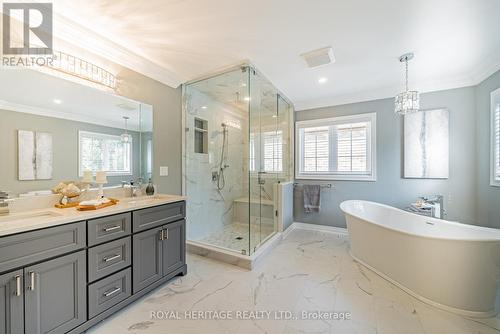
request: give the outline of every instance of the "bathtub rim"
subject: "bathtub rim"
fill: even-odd
[[[386,275],[368,264],[354,255],[350,247],[348,253],[354,260],[384,279],[390,283],[394,284],[396,286],[413,297],[429,305],[448,312],[472,318],[480,318],[482,319],[495,317],[498,313],[494,308],[488,311],[482,312],[473,311],[461,309],[445,305],[434,301],[422,296],[395,280]]]
[[[478,230],[482,229],[491,230],[498,234],[499,234],[496,238],[463,238],[443,236],[433,236],[416,233],[412,233],[400,229],[392,228],[388,226],[360,216],[355,215],[346,211],[345,206],[350,202],[367,203],[401,212],[407,214],[417,215],[420,218],[424,218],[424,216],[418,215],[418,214],[402,210],[398,208],[388,205],[376,202],[364,200],[346,200],[341,203],[340,206],[341,211],[346,215],[353,217],[392,231],[416,237],[438,240],[460,241],[469,242],[500,242],[500,231],[499,229],[463,223],[430,217],[426,217],[425,220],[429,220],[436,223],[444,223],[456,226],[475,229]]]

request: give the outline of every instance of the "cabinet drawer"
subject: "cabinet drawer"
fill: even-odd
[[[88,251],[88,261],[89,283],[111,274],[131,265],[131,237],[127,237],[90,248]]]
[[[160,206],[154,207],[138,210],[133,212],[133,231],[136,232],[146,230],[155,227],[163,225],[167,223],[179,220],[185,218],[185,202],[181,201]]]
[[[95,245],[120,238],[129,235],[131,232],[131,213],[129,212],[127,213],[119,214],[91,220],[88,221],[88,240],[89,246]]]
[[[86,223],[80,222],[27,232],[0,238],[0,272],[4,272],[16,268],[24,266],[53,257],[74,251],[86,247]]]
[[[89,312],[89,319],[94,317],[132,295],[131,294],[131,272],[130,267],[126,269],[92,284],[88,286]]]

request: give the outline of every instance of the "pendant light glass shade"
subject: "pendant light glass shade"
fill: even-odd
[[[126,133],[122,133],[120,137],[121,137],[121,142],[126,143],[132,142],[131,141],[131,135]]]
[[[410,91],[408,88],[408,61],[414,57],[413,53],[408,53],[400,57],[400,62],[405,62],[405,75],[406,90],[395,97],[395,112],[400,115],[404,115],[410,113],[419,112],[419,91]]]
[[[419,112],[419,91],[407,91],[401,93],[396,96],[395,101],[395,112],[401,115],[404,115],[408,113]]]
[[[129,118],[130,117],[124,116],[123,117],[125,124],[125,133],[124,133],[120,135],[121,141],[123,143],[129,143],[132,141],[132,137],[128,132],[127,122]]]

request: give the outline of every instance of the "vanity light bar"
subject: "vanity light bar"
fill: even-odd
[[[53,61],[47,64],[46,67],[63,73],[69,75],[101,85],[105,86],[114,90],[116,87],[116,77],[108,71],[92,63],[72,55],[59,51],[53,50]]]

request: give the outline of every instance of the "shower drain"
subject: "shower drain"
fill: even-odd
[[[243,240],[243,237],[237,236],[239,237],[234,238],[237,240]]]

